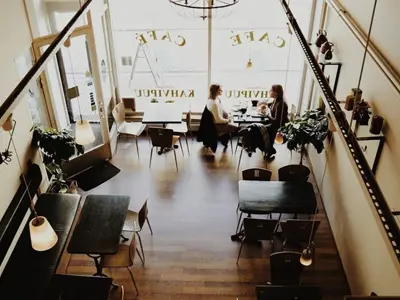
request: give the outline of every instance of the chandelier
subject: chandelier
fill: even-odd
[[[233,6],[239,2],[239,0],[168,0],[173,4],[179,9],[178,14],[183,17],[189,17],[205,19],[208,18],[223,18],[231,15],[232,11],[228,9],[219,10],[223,8],[228,8]]]

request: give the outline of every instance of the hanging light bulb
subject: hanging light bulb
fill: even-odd
[[[9,115],[9,116],[4,123],[3,122],[2,129],[5,131],[11,131],[13,127],[13,121],[12,114]]]
[[[309,246],[307,248],[303,250],[300,259],[300,263],[304,266],[310,266],[312,263],[312,252]]]
[[[95,141],[95,137],[89,122],[86,120],[82,120],[82,119],[76,122],[75,142],[80,145],[87,145],[92,143]]]
[[[251,60],[250,57],[247,63],[247,66],[245,66],[249,69],[252,68],[253,65]]]
[[[278,131],[275,137],[275,143],[278,144],[283,144],[284,142],[284,137],[282,133]]]
[[[58,242],[58,237],[54,230],[46,218],[42,216],[37,216],[30,221],[29,226],[31,241],[32,248],[37,251],[45,251],[50,249]]]

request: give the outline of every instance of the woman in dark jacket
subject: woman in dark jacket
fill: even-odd
[[[276,149],[273,146],[276,134],[279,128],[285,124],[288,120],[288,106],[286,102],[285,102],[283,89],[281,85],[273,85],[269,92],[269,96],[274,99],[270,107],[270,114],[267,116],[271,122],[271,126],[269,128],[269,134],[271,146],[271,152],[266,156],[270,157],[276,153]]]

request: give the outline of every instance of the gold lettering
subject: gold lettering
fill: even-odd
[[[261,91],[261,95],[260,98],[268,98],[268,91]]]
[[[162,40],[166,40],[167,38],[169,42],[171,42],[171,38],[169,32],[168,32],[160,39]]]
[[[142,90],[137,90],[135,89],[136,98],[137,97],[142,97]]]
[[[241,44],[242,42],[238,33],[237,35],[235,35],[231,37],[230,37],[233,41],[232,47],[233,46],[235,46]],[[232,32],[233,34],[233,31]]]
[[[143,90],[143,93],[144,97],[150,97],[150,93],[149,90]]]
[[[260,92],[261,91],[255,91],[254,93],[254,97],[257,98]]]
[[[245,32],[245,35],[250,41],[254,41],[254,31],[249,31],[251,32]]]
[[[234,91],[234,96],[235,98],[239,98],[240,96],[240,91]]]
[[[225,92],[226,97],[231,98],[232,96],[232,91],[230,90],[226,91]]]
[[[274,45],[279,48],[283,48],[284,47],[286,43],[284,39],[282,37],[278,36],[276,39],[276,40],[281,39],[281,43],[282,44],[278,45],[274,42]]]
[[[179,44],[177,41],[175,41],[175,44],[181,47],[185,45],[186,43],[186,42],[185,38],[179,35],[178,36],[177,38],[179,39],[180,37],[181,41]]]
[[[150,30],[152,31],[147,31],[148,35],[149,33],[150,38],[154,39],[152,40],[157,40],[156,31],[154,30]]]
[[[165,90],[167,91],[163,91],[165,97],[169,97],[168,96],[170,92],[170,90]]]
[[[194,90],[189,90],[189,95],[187,96],[193,98],[194,96]]]
[[[158,97],[162,97],[162,90],[157,90],[158,94]]]
[[[141,35],[140,33],[140,36],[137,32],[136,34],[136,39],[140,42],[138,43],[143,44],[147,43],[147,41],[142,33]]]
[[[157,91],[153,89],[151,90],[150,91],[150,95],[152,95],[154,97],[158,96],[156,94]]]
[[[171,95],[172,93],[171,97],[179,97],[178,92],[180,91],[176,90],[171,90]]]
[[[185,93],[186,92],[182,90],[180,96],[181,97],[187,97]]]
[[[259,41],[264,41],[265,39],[267,43],[270,43],[269,38],[269,36],[267,32],[265,33],[260,37]]]

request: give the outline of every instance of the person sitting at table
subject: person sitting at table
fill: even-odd
[[[230,123],[229,114],[224,110],[223,105],[219,97],[222,93],[222,87],[218,84],[212,84],[209,89],[209,98],[206,106],[208,110],[212,113],[217,129],[218,135],[220,135],[236,133],[238,128],[234,124]]]
[[[289,121],[288,116],[288,106],[285,100],[284,93],[283,89],[281,85],[276,84],[272,86],[269,92],[269,96],[274,99],[270,107],[270,114],[266,116],[271,122],[271,126],[268,127],[271,149],[272,149],[268,155],[268,158],[270,158],[276,153],[276,149],[273,146],[275,138],[279,128]]]

